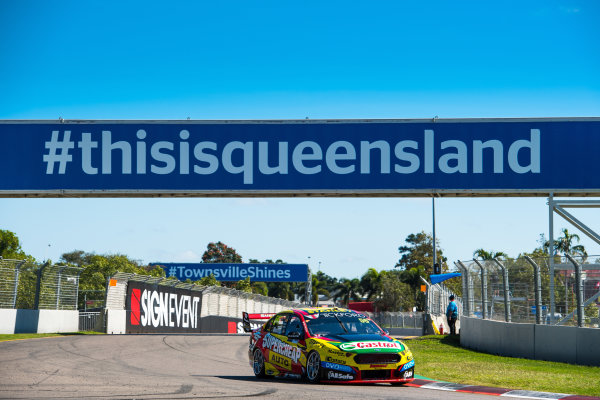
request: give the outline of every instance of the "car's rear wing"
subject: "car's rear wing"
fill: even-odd
[[[243,326],[244,331],[247,332],[251,332],[252,330],[250,323],[250,320],[267,320],[271,318],[271,317],[275,315],[275,313],[256,313],[250,314],[246,312],[242,312]]]

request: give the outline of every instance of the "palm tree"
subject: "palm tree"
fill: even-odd
[[[352,279],[341,278],[337,286],[335,293],[333,297],[335,301],[340,300],[343,305],[347,306],[350,301],[358,301],[363,300],[359,294],[360,288],[360,280],[356,278]]]
[[[360,282],[360,288],[367,301],[371,301],[375,299],[380,294],[381,290],[381,285],[382,275],[374,268],[369,268],[369,270],[361,277]]]
[[[311,299],[310,303],[314,306],[318,306],[319,295],[330,296],[330,292],[327,289],[327,283],[324,281],[318,279],[316,275],[312,275],[311,295]],[[306,287],[306,283],[302,282],[296,286],[297,293],[301,302],[306,302],[306,292],[305,294]]]
[[[585,261],[587,254],[584,245],[572,245],[575,240],[577,244],[580,240],[580,237],[576,234],[570,234],[567,228],[562,229],[563,236],[557,238],[554,242],[554,247],[555,251],[564,253],[565,254],[570,254],[582,256],[583,260]],[[544,242],[544,248],[547,250],[549,247],[549,241]]]
[[[492,250],[488,251],[485,250],[481,248],[474,251],[473,256],[478,258],[482,260],[492,260],[501,257],[507,258],[508,257],[506,253],[499,251],[501,252],[496,252]]]

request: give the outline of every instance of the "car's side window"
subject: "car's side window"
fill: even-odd
[[[272,333],[276,334],[283,335],[285,331],[285,326],[288,319],[289,315],[285,314],[281,314],[283,315],[277,315],[273,320],[271,331]]]
[[[288,335],[293,332],[297,332],[302,334],[303,330],[302,328],[302,324],[299,317],[295,315],[294,315],[292,316],[291,316],[287,324],[285,334],[286,336],[290,336]]]

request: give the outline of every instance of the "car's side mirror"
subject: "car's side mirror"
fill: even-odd
[[[294,332],[290,332],[288,335],[288,339],[291,340],[300,340],[302,337],[303,336],[301,332],[296,331]]]

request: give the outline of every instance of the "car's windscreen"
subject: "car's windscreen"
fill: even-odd
[[[364,316],[351,313],[335,312],[329,313],[320,313],[305,317],[306,324],[311,335],[325,335],[348,334],[381,334],[383,333],[374,322]]]

